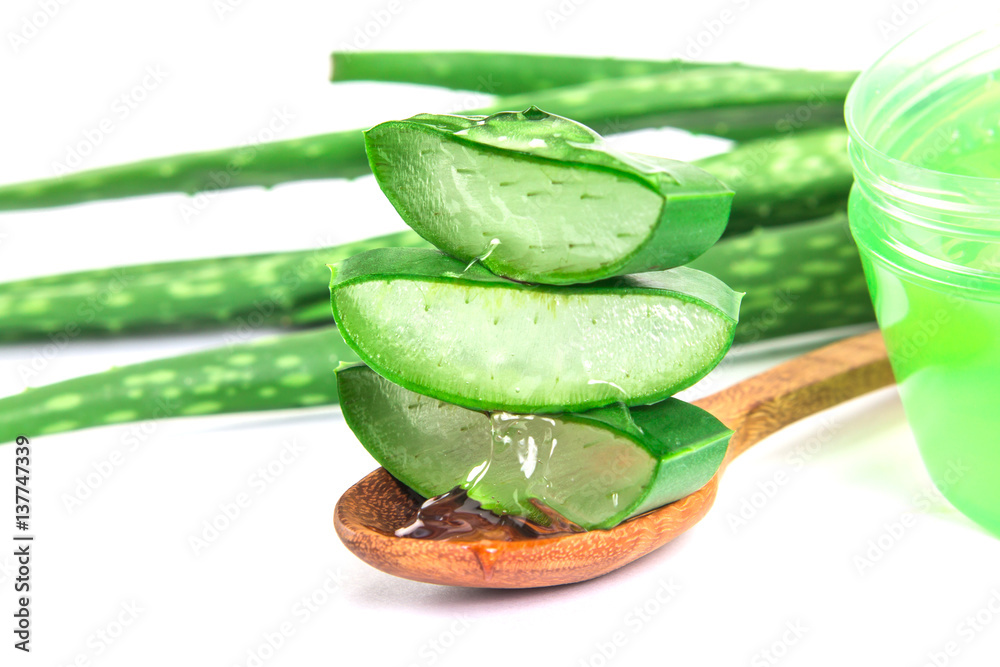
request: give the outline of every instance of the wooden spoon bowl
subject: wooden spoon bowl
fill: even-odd
[[[795,421],[894,382],[881,335],[876,331],[839,342],[804,355],[696,402],[735,431],[721,469],[702,489],[678,501],[629,520],[612,529],[512,541],[483,540],[470,542],[400,538],[393,533],[412,522],[419,507],[418,501],[383,468],[376,470],[345,492],[335,508],[334,523],[339,537],[356,556],[384,572],[416,581],[457,586],[488,588],[531,588],[579,582],[603,575],[631,562],[666,544],[701,520],[713,504],[721,475],[736,456],[771,434]]]

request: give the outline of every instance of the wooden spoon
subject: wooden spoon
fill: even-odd
[[[339,537],[352,552],[367,563],[390,574],[422,582],[480,588],[531,588],[579,582],[597,577],[640,558],[677,537],[703,518],[714,501],[720,476],[734,458],[769,435],[805,417],[894,382],[880,333],[875,331],[829,345],[799,357],[696,402],[735,431],[720,470],[702,489],[680,500],[624,522],[613,529],[515,541],[484,541],[469,542],[399,538],[393,532],[411,523],[419,506],[406,489],[381,467],[347,490],[335,508],[334,522]]]

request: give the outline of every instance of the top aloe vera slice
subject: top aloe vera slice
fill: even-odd
[[[718,363],[732,342],[741,296],[710,275],[684,268],[621,277],[586,285],[555,287],[523,284],[502,278],[475,264],[470,266],[439,251],[410,248],[383,248],[352,257],[333,268],[331,291],[334,317],[345,340],[377,372],[408,389],[470,408],[538,413],[579,410],[619,403],[637,405],[657,401],[693,384]]]
[[[558,415],[525,415],[470,410],[404,389],[360,364],[338,369],[337,380],[345,419],[366,449],[396,478],[427,498],[461,487],[486,508],[500,514],[515,514],[545,521],[530,500],[537,499],[571,521],[587,529],[610,528],[624,520],[692,494],[710,480],[722,462],[732,432],[708,412],[675,399],[630,409],[615,407]]]
[[[718,240],[725,228],[734,193],[707,172],[687,163],[616,152],[596,133],[582,124],[531,107],[523,112],[503,112],[488,116],[420,114],[409,119],[379,124],[365,134],[367,152],[378,183],[405,221],[424,238],[454,256],[467,261],[477,258],[494,273],[517,280],[549,284],[570,284],[683,265],[704,252]]]

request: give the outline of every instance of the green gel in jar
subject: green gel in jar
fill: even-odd
[[[859,77],[848,96],[846,112],[855,182],[849,205],[851,228],[860,249],[868,285],[899,386],[904,408],[930,475],[944,496],[960,511],[995,534],[1000,532],[1000,141],[1000,25],[983,28],[974,34],[951,27],[925,27],[899,44]]]

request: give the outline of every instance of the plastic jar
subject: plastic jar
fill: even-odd
[[[860,76],[848,96],[846,112],[855,182],[849,205],[851,228],[859,247],[870,292],[896,375],[905,410],[928,471],[938,488],[961,512],[1000,536],[1000,144],[1000,25],[983,28],[971,35],[968,24],[963,31],[955,26],[927,26],[899,44]]]

